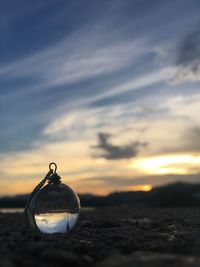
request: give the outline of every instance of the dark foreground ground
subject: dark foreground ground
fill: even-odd
[[[125,266],[128,267],[134,266],[138,267],[193,266],[200,267],[200,208],[183,209],[130,209],[125,208],[100,208],[93,211],[82,211],[81,218],[79,224],[75,232],[67,235],[41,235],[29,229],[21,233],[15,226],[20,219],[20,214],[0,214],[0,267],[31,266],[37,267],[70,266],[121,267]]]

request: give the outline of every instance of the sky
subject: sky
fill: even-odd
[[[200,0],[171,0],[167,1],[155,0],[83,0],[46,0],[42,1],[20,0],[1,0],[0,5],[0,189],[0,195],[12,195],[30,192],[35,185],[46,175],[50,161],[58,164],[58,173],[64,182],[80,193],[88,193],[104,195],[114,191],[141,190],[148,191],[153,187],[178,181],[191,182],[200,182],[200,122],[199,118],[200,108]]]

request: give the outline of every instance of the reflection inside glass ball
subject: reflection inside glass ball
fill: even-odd
[[[34,198],[31,204],[30,212],[30,216],[32,221],[32,225],[34,225],[40,232],[45,234],[62,233],[67,233],[71,231],[75,226],[77,222],[79,216],[80,204],[79,199],[77,195],[71,188],[66,185],[62,184],[49,184],[39,191],[39,192]]]
[[[78,218],[78,214],[77,213],[73,214],[68,212],[55,212],[53,213],[45,213],[37,214],[35,215],[35,219],[38,229],[43,233],[49,234],[58,233],[63,233],[70,232],[74,227]]]

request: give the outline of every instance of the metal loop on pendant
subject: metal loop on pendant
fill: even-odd
[[[49,170],[52,171],[54,172],[52,173],[56,173],[57,169],[57,164],[53,162],[52,161],[49,165]],[[54,169],[50,166],[54,165]]]

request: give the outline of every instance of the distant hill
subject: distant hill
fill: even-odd
[[[116,192],[112,193],[107,196],[98,196],[90,194],[79,195],[81,202],[82,206],[92,207],[115,206],[126,205],[134,207],[181,207],[200,206],[200,184],[194,184],[178,182],[155,188],[148,192],[139,191],[121,192]],[[11,207],[13,208],[20,207],[24,207],[30,195],[20,195],[12,197],[4,197],[0,198],[0,208],[7,208]]]

